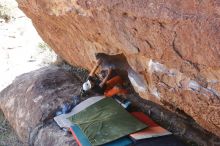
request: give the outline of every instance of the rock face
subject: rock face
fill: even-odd
[[[217,135],[220,136],[220,28],[220,2],[217,0],[198,1],[194,0],[169,0],[165,1],[161,0],[119,0],[55,0],[51,1],[39,0],[18,0],[19,6],[32,21],[38,32],[41,36],[60,56],[71,64],[82,66],[91,69],[96,59],[96,54],[103,53],[110,58],[117,54],[124,55],[129,66],[125,68],[128,72],[129,78],[137,91],[143,98],[148,99],[161,104],[170,109],[183,111],[190,116],[203,127]],[[112,61],[116,67],[121,63]]]
[[[67,102],[72,100],[72,96],[79,94],[80,90],[80,86],[81,81],[75,76],[70,75],[69,73],[60,68],[54,66],[50,66],[19,76],[14,82],[0,93],[0,108],[4,112],[5,116],[15,130],[21,140],[27,145],[41,145],[48,146],[55,145],[59,146],[61,145],[68,146],[75,143],[71,135],[67,135],[61,130],[57,126],[50,122],[54,115],[57,109],[63,102]]]
[[[78,145],[74,139],[73,139],[72,135],[61,130],[60,129],[55,123],[53,123],[39,130],[37,137],[35,137],[34,142],[32,144],[35,146],[78,146]]]

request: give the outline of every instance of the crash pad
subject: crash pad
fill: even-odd
[[[90,144],[89,140],[81,130],[78,125],[72,125],[70,128],[70,130],[74,138],[79,146],[91,146],[91,142]]]
[[[69,128],[73,125],[69,119],[68,121],[68,118],[83,110],[93,104],[104,98],[104,96],[93,96],[95,97],[91,97],[83,101],[79,104],[74,107],[71,112],[66,114],[62,114],[58,116],[54,117],[54,119],[58,125],[62,128],[65,127],[65,128]]]
[[[70,130],[74,138],[79,146],[91,146],[91,143],[90,143],[88,138],[87,138],[79,127],[78,125],[72,125],[70,128]],[[125,136],[127,137],[123,137],[114,141],[104,144],[103,146],[128,146],[132,144],[132,140],[129,137]]]
[[[132,144],[132,140],[128,137],[124,137],[122,138],[121,138],[117,140],[113,141],[109,143],[104,144],[103,146],[130,146]]]
[[[105,98],[88,107],[82,111],[76,114],[69,118],[70,121],[75,124],[78,125],[83,132],[88,138],[91,144],[94,145],[101,145],[115,140],[125,136],[129,134],[143,129],[147,127],[147,125],[141,122],[128,113],[122,106],[117,103],[114,99],[110,98]]]
[[[145,139],[141,140],[134,141],[134,143],[130,146],[188,146],[185,144],[174,136],[175,135],[168,135],[166,136],[158,137]]]
[[[172,133],[160,126],[152,120],[146,115],[142,112],[132,112],[131,114],[136,118],[141,121],[148,125],[149,127],[137,132],[133,133],[129,135],[130,137],[136,140],[148,138],[157,137],[168,135],[171,135]]]

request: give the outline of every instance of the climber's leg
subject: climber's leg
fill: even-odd
[[[112,88],[116,85],[122,85],[123,83],[123,81],[121,77],[120,76],[116,76],[112,78],[106,82],[106,84],[107,90]]]
[[[104,95],[107,97],[111,97],[118,94],[126,94],[129,92],[127,90],[116,87],[113,87],[113,88],[106,91],[105,91]]]

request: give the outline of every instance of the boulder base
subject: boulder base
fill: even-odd
[[[57,109],[65,102],[72,100],[72,96],[79,95],[81,82],[77,76],[70,75],[67,71],[55,66],[51,66],[27,73],[22,75],[16,78],[14,82],[0,93],[0,108],[3,111],[6,118],[15,130],[19,137],[24,143],[26,145],[40,145],[49,146],[53,145],[60,146],[65,146],[74,145],[75,143],[71,135],[72,134],[67,135],[55,124],[50,122],[53,118]]]

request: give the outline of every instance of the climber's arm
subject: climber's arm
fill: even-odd
[[[101,60],[98,60],[96,64],[96,66],[94,66],[94,67],[90,73],[89,76],[94,76],[95,73],[101,63]]]
[[[108,72],[106,76],[103,80],[99,85],[101,87],[103,87],[105,83],[106,83],[112,72],[112,68],[110,68],[109,67]]]

